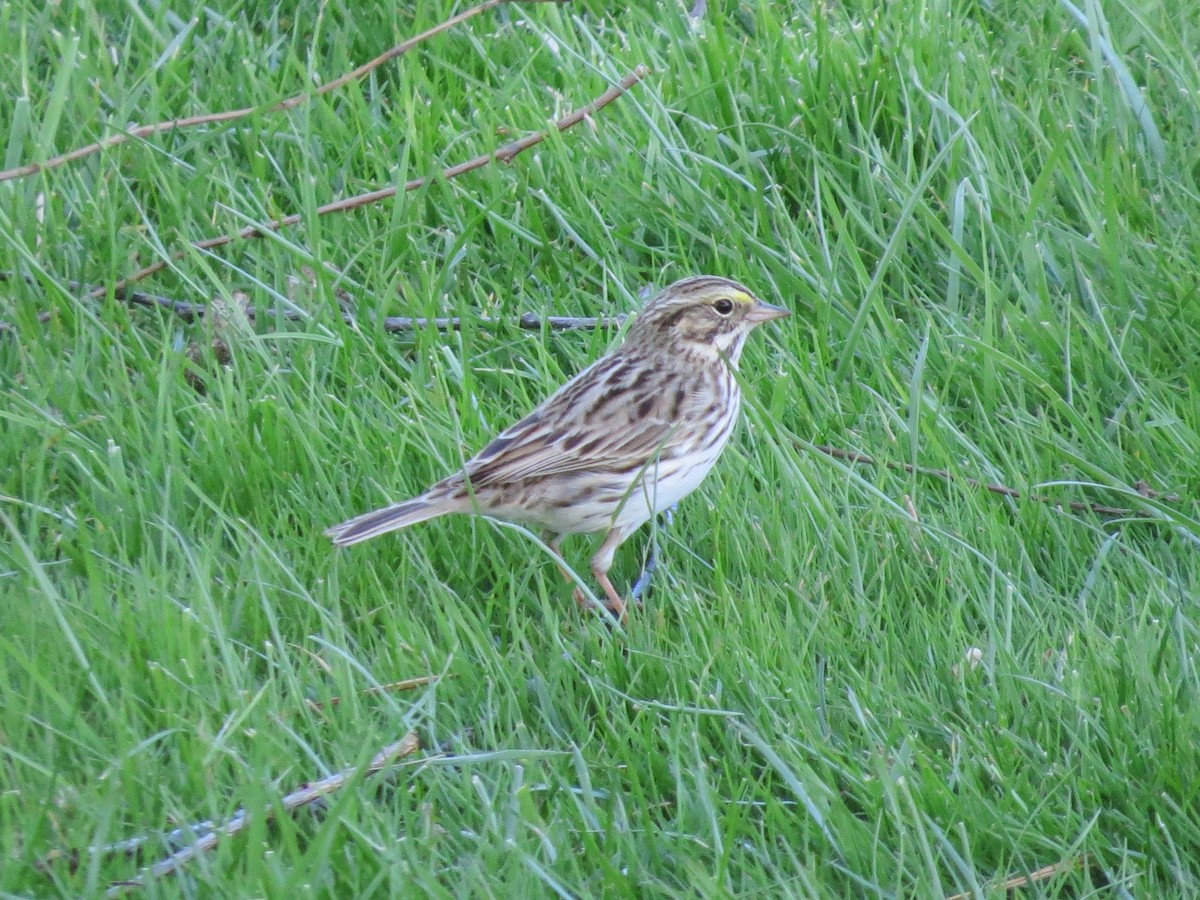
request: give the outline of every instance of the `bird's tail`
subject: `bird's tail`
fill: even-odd
[[[353,518],[325,530],[324,534],[330,538],[335,546],[341,547],[358,543],[388,532],[394,531],[457,510],[444,499],[427,494],[410,500],[394,504]]]

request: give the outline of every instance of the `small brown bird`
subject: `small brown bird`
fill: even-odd
[[[737,282],[716,276],[698,276],[676,282],[651,299],[629,329],[623,345],[588,367],[468,461],[463,470],[444,479],[419,496],[349,520],[325,531],[336,546],[345,546],[448,513],[482,514],[541,528],[561,563],[561,541],[568,534],[606,532],[590,566],[607,599],[606,609],[621,619],[626,605],[607,576],[617,548],[653,515],[672,506],[699,486],[727,444],[740,410],[740,388],[734,375],[748,334],[759,324],[790,315],[789,310],[763,302]]]

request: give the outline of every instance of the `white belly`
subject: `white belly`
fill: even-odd
[[[537,493],[536,501],[504,507],[494,506],[488,511],[493,515],[536,525],[554,534],[569,534],[620,531],[627,536],[656,514],[673,506],[697,488],[711,470],[725,447],[732,432],[737,411],[720,436],[708,446],[673,458],[653,460],[639,476],[635,474],[628,483],[612,483],[593,491],[580,491],[579,484],[566,479],[550,479],[530,490]]]

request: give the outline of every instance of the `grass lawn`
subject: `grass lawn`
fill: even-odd
[[[170,854],[170,829],[247,813],[248,828],[139,890],[141,896],[1002,897],[1009,878],[1029,897],[1163,897],[1200,895],[1200,62],[1200,5],[1179,0],[1020,0],[515,4],[488,9],[355,82],[280,113],[271,104],[315,88],[467,7],[455,3],[9,0],[0,6],[0,166],[38,162],[136,125],[248,106],[254,115],[150,136],[1,185],[0,192],[0,610],[0,894],[94,896]],[[656,581],[622,634],[577,609],[545,550],[529,534],[479,518],[447,518],[336,553],[320,531],[360,511],[420,492],[616,341],[620,330],[520,329],[520,315],[607,316],[635,311],[649,291],[695,272],[732,276],[796,314],[755,334],[742,361],[747,413],[729,451],[668,527],[647,528],[620,551],[612,578],[624,591],[656,544]],[[641,63],[652,73],[605,109],[514,158],[447,180],[436,173],[535,131],[598,96]],[[87,293],[163,259],[171,263],[137,288],[225,312],[202,321]],[[319,205],[427,176],[424,186],[362,209],[318,217]],[[202,252],[187,243],[294,213],[297,225]],[[289,791],[344,770],[357,774],[318,806],[284,810]],[[374,754],[414,731],[422,747],[382,775],[363,772]],[[461,316],[461,330],[386,331],[386,316]],[[589,540],[572,538],[567,557],[586,577]],[[141,857],[88,851],[147,837]],[[819,445],[873,456],[874,466],[828,456]],[[992,493],[966,479],[1002,484],[1040,499]]]

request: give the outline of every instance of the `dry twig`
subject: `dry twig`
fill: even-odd
[[[484,325],[514,325],[523,330],[589,330],[618,327],[624,319],[623,315],[608,317],[541,316],[531,313],[526,313],[515,319],[498,319],[482,316],[472,321]],[[204,317],[207,308],[205,304],[192,303],[137,291],[122,291],[117,297],[138,306],[162,308],[172,312],[189,322]],[[429,318],[395,316],[385,318],[382,323],[383,331],[390,333],[399,333],[430,328],[441,330],[458,330],[463,324],[461,317],[445,317]],[[268,320],[279,318],[294,321],[303,320],[308,317],[298,310],[268,308],[260,314]],[[340,317],[348,324],[354,324],[356,319],[350,311],[343,310]],[[246,317],[253,320],[260,315],[254,306],[245,308]]]
[[[510,325],[525,331],[592,331],[603,328],[618,328],[625,319],[624,313],[617,316],[543,316],[527,311],[514,319],[494,319],[484,315],[472,320],[475,325]],[[209,313],[209,304],[197,304],[139,290],[123,289],[114,295],[131,305],[171,312],[189,324],[203,318]],[[462,327],[464,321],[458,316],[442,316],[430,319],[410,316],[388,316],[383,321],[383,330],[392,334],[431,328],[441,331],[456,331]],[[279,310],[269,307],[259,313],[257,307],[246,305],[240,312],[252,322],[260,317],[267,320],[282,319],[292,322],[302,322],[309,317],[299,310]],[[91,293],[93,288],[70,280],[65,287],[80,293]],[[346,307],[342,309],[342,322],[352,325],[359,321]],[[0,283],[23,277],[10,272],[0,272]],[[0,332],[17,331],[16,325],[1,322]],[[38,322],[50,322],[50,313],[37,313]],[[24,281],[32,283],[32,278],[24,277]]]
[[[347,769],[314,782],[307,783],[284,797],[280,804],[285,812],[290,813],[316,802],[343,788],[361,771],[366,776],[377,774],[395,761],[411,755],[420,749],[420,741],[415,732],[410,732],[400,740],[384,747],[376,754],[364,769]],[[230,819],[197,837],[195,841],[142,871],[136,878],[112,883],[107,896],[116,896],[131,888],[143,887],[149,879],[161,877],[178,872],[183,865],[217,846],[221,839],[235,835],[250,825],[250,814],[244,809],[239,809]],[[268,819],[274,818],[273,810],[267,809],[266,815]]]
[[[552,331],[589,330],[619,327],[625,318],[624,314],[605,317],[543,316],[532,313],[525,313],[514,319],[498,319],[482,316],[471,321],[475,324],[490,326],[510,326],[530,331],[539,331],[544,328]],[[190,302],[152,293],[130,289],[123,289],[115,293],[115,298],[139,307],[164,309],[189,323],[205,318],[209,311],[208,304]],[[402,333],[430,328],[441,330],[459,330],[464,323],[460,317],[437,317],[433,318],[393,316],[382,319],[382,329],[388,333]],[[292,308],[268,308],[260,312],[251,304],[240,310],[247,320],[253,321],[260,317],[269,320],[303,321],[311,317],[300,310]],[[93,288],[74,282],[67,282],[65,286],[71,291],[91,293]],[[358,321],[350,310],[344,308],[341,313],[342,321],[354,325]],[[23,278],[11,272],[0,272],[0,282]],[[0,333],[17,331],[16,327],[6,322],[0,322]],[[48,312],[38,313],[38,321],[47,322],[52,317]],[[25,282],[34,283],[32,278],[24,277]]]
[[[1027,887],[1088,863],[1086,854],[1077,858],[1065,860],[1056,864],[1046,866],[1033,872],[1026,876],[1016,876],[985,888],[989,894],[997,890],[1010,891]],[[977,895],[974,891],[955,894],[947,897],[946,900],[967,900]]]
[[[127,142],[190,127],[231,122],[261,112],[267,114],[290,110],[318,96],[324,95],[364,76],[381,65],[402,55],[427,40],[463,22],[494,7],[511,2],[565,2],[565,0],[484,0],[486,1],[394,46],[371,61],[340,77],[317,87],[314,91],[302,93],[264,107],[249,107],[169,120],[133,128],[89,145],[75,149],[40,163],[32,163],[0,172],[0,182],[28,176],[53,169]]]
[[[238,232],[190,242],[189,248],[172,253],[168,258],[158,261],[109,286],[96,287],[88,296],[101,299],[111,290],[119,296],[128,286],[160,271],[173,262],[183,258],[193,249],[211,250],[241,239],[256,238],[298,223],[304,218],[300,213],[245,227]],[[496,150],[444,169],[440,174],[442,178],[449,180],[488,165],[494,161],[510,163],[520,154],[545,140],[550,132],[539,131],[505,145]],[[632,72],[591,102],[554,122],[553,126],[559,133],[575,126],[620,97],[649,74],[649,68],[639,64]],[[319,216],[355,209],[391,198],[401,191],[407,192],[419,189],[427,183],[429,177],[420,177],[407,182],[401,187],[394,186],[331,202],[317,208],[315,212]]]
[[[369,696],[413,690],[430,684],[439,680],[438,676],[419,676],[389,683],[365,689],[358,692],[359,696]],[[321,711],[339,706],[343,700],[340,696],[335,696],[324,702],[307,700],[308,707],[315,711]]]
[[[1028,494],[1000,484],[982,481],[968,476],[956,475],[947,470],[888,461],[881,461],[865,454],[824,445],[813,445],[815,449],[834,458],[862,465],[881,465],[892,470],[934,477],[949,483],[956,481],[1016,500],[1024,498],[1041,503],[1063,506],[1077,512],[1091,512],[1101,516],[1149,518],[1155,516],[1151,511],[1117,507],[1079,501],[1062,501],[1044,495]],[[1160,499],[1166,502],[1178,502],[1178,495],[1164,495],[1152,490],[1142,481],[1136,486],[1140,495],[1153,499]]]

